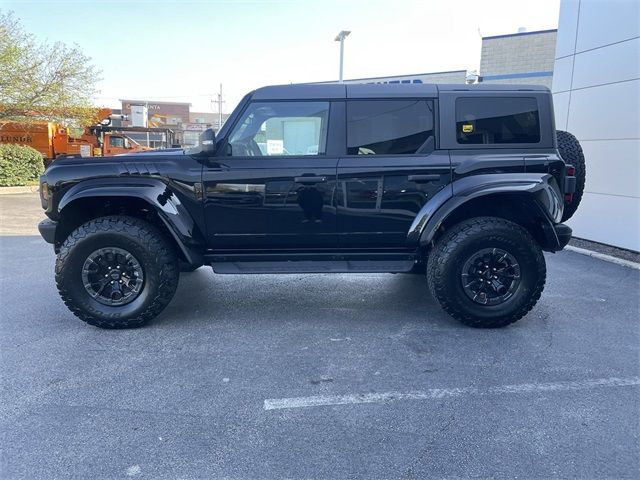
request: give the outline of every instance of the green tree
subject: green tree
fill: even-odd
[[[95,122],[96,108],[92,106],[92,97],[97,92],[96,84],[99,80],[99,73],[77,45],[69,46],[59,42],[51,44],[37,42],[32,34],[25,32],[20,23],[12,13],[0,12],[0,124],[9,121],[22,121],[43,120],[86,125]]]

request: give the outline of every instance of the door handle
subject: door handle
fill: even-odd
[[[325,176],[300,176],[294,178],[295,183],[306,184],[308,184],[323,183],[327,181],[327,177]]]
[[[409,175],[407,180],[417,183],[425,183],[440,180],[441,176],[442,175],[436,174],[418,174],[414,175]]]

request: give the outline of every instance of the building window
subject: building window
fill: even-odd
[[[456,132],[457,142],[461,144],[493,144],[538,143],[540,139],[540,129],[537,102],[535,98],[509,97],[465,97],[456,99]]]
[[[230,152],[231,156],[280,156],[303,155],[321,155],[325,153],[329,102],[255,102],[250,105],[234,128],[229,138]]]
[[[403,154],[426,153],[434,149],[434,125],[433,102],[429,100],[354,100],[347,103],[347,151],[349,155],[378,154]]]

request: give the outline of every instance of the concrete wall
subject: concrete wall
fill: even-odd
[[[640,3],[636,0],[562,0],[560,12],[553,84],[556,124],[558,129],[568,130],[580,140],[587,160],[587,177],[586,192],[576,215],[568,223],[574,230],[574,236],[634,250],[640,251],[640,21]]]
[[[526,84],[544,85],[551,88],[554,65],[554,58],[557,30],[544,30],[546,31],[528,32],[482,38],[482,47],[480,73],[483,83]]]

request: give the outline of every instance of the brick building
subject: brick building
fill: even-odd
[[[555,56],[557,29],[528,32],[520,32],[512,34],[483,37],[482,44],[480,74],[480,81],[484,83],[495,83],[541,85],[551,88],[552,84]]]

